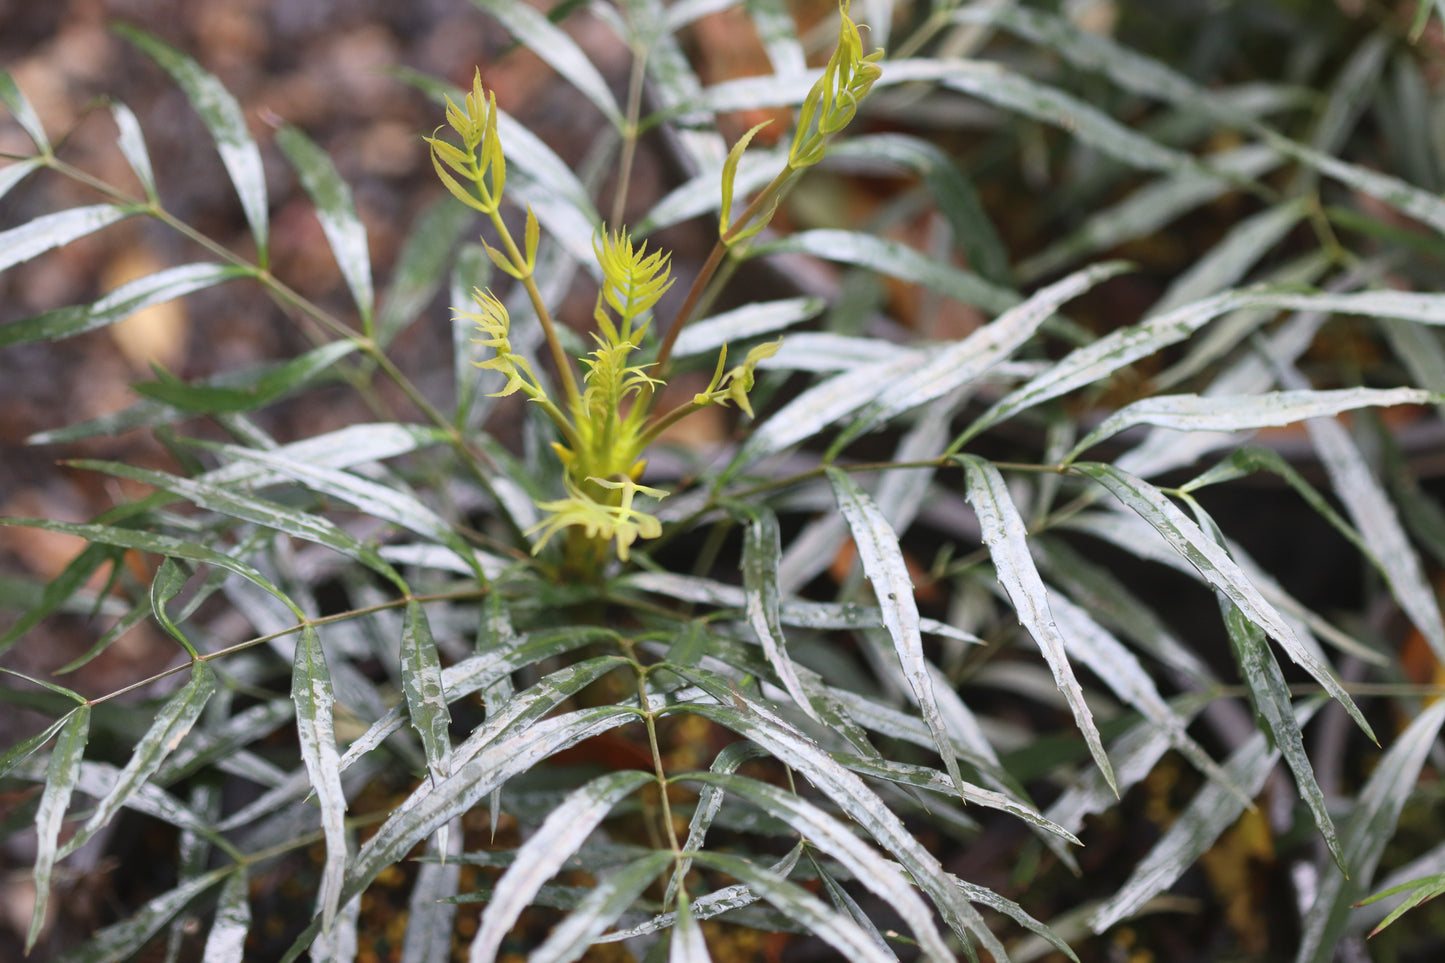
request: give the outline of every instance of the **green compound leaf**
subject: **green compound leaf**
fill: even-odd
[[[331,931],[341,904],[341,893],[347,862],[347,837],[344,820],[347,804],[340,774],[340,757],[337,750],[334,727],[334,692],[327,662],[316,627],[308,622],[303,627],[295,649],[292,682],[292,698],[296,706],[296,721],[302,756],[320,807],[321,822],[326,844],[326,858],[318,900],[321,908],[323,932]]]
[[[298,128],[283,125],[276,133],[277,143],[296,171],[304,189],[316,208],[317,215],[343,277],[359,310],[364,330],[372,331],[374,296],[367,233],[358,215],[350,186],[342,178],[328,155]]]
[[[250,134],[240,105],[217,78],[205,71],[192,59],[159,39],[131,25],[117,24],[114,29],[164,69],[179,85],[211,134],[225,167],[236,190],[257,247],[258,263],[264,267],[268,262],[268,205],[264,169],[258,147]]]
[[[0,272],[29,260],[45,252],[64,245],[126,218],[136,213],[134,208],[110,203],[74,208],[42,216],[27,223],[0,233]]]

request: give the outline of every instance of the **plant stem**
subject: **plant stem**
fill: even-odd
[[[635,664],[639,702],[643,713],[660,796],[662,812],[662,820],[669,844],[675,854],[680,854],[682,849],[675,831],[668,793],[668,780],[660,753],[656,729],[656,714],[651,708],[646,689],[647,669],[639,664]]]
[[[683,328],[691,321],[705,290],[729,249],[730,245],[757,216],[774,202],[795,173],[791,168],[785,167],[754,199],[734,223],[720,237],[690,288],[683,304],[678,311],[659,350],[656,364],[659,377],[665,380],[673,347]]]
[[[614,196],[610,224],[614,228],[623,221],[639,134],[638,125],[647,59],[650,47],[642,46],[640,50],[634,47],[632,68],[629,84],[626,117],[619,163],[619,178]]]
[[[560,343],[553,320],[537,285],[532,269],[518,248],[499,212],[495,211],[489,215],[504,246],[506,255],[511,262],[527,292],[543,330],[556,368],[564,387],[569,407],[575,408],[581,400],[572,361]]]

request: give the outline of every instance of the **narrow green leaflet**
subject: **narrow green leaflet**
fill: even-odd
[[[688,854],[703,851],[706,835],[722,806],[725,794],[718,786],[708,785],[701,790],[690,820],[687,839],[683,845]],[[764,754],[762,749],[746,740],[742,740],[729,745],[717,754],[710,766],[710,771],[719,774],[731,774],[741,765]],[[677,895],[691,867],[691,855],[684,855],[679,859],[664,896],[663,905],[669,905]]]
[[[518,851],[516,859],[496,884],[494,897],[483,912],[479,929],[470,949],[470,959],[474,961],[492,960],[503,940],[539,888],[559,870],[621,799],[635,791],[653,777],[639,770],[626,770],[599,777],[569,795],[567,799],[551,811],[543,824]]]
[[[9,191],[22,181],[32,172],[44,166],[43,161],[39,158],[28,158],[24,160],[11,162],[0,168],[0,198],[4,197]]]
[[[922,81],[937,83],[1008,111],[1020,114],[1060,128],[1079,141],[1132,168],[1178,172],[1208,169],[1189,154],[1169,148],[1115,121],[1095,107],[1056,88],[1037,83],[996,63],[974,60],[938,60],[916,59],[889,62],[878,86]]]
[[[1305,915],[1296,963],[1326,963],[1333,957],[1341,935],[1351,915],[1351,906],[1364,896],[1387,844],[1395,833],[1400,814],[1409,796],[1414,792],[1423,765],[1445,721],[1445,700],[1439,700],[1419,714],[1380,760],[1357,799],[1341,834],[1341,844],[1350,874],[1326,873],[1310,909]]]
[[[1249,689],[1250,699],[1261,729],[1266,732],[1294,775],[1297,786],[1334,860],[1342,871],[1348,872],[1326,801],[1316,779],[1292,710],[1293,705],[1287,683],[1268,645],[1263,631],[1247,619],[1233,603],[1221,595],[1220,602],[1236,662]]]
[[[348,339],[329,343],[303,353],[284,363],[253,373],[253,378],[244,388],[215,384],[194,384],[183,381],[159,368],[152,366],[158,377],[155,381],[135,383],[131,386],[137,393],[186,411],[209,414],[235,414],[258,410],[307,384],[345,357],[357,350],[358,342]]]
[[[208,934],[204,950],[204,963],[243,963],[245,943],[251,924],[248,875],[245,865],[239,865],[227,876],[217,903],[214,920]]]
[[[69,714],[56,720],[39,732],[13,745],[0,755],[0,779],[8,776],[11,772],[24,764],[39,748],[47,743],[62,728],[66,725],[70,718]]]
[[[254,275],[248,268],[203,262],[166,269],[119,286],[89,305],[75,305],[54,309],[35,316],[0,326],[0,348],[31,342],[67,338],[116,323],[148,307],[229,281]]]
[[[752,891],[838,951],[840,958],[865,963],[889,963],[898,959],[895,955],[881,947],[848,916],[832,909],[804,888],[751,861],[717,852],[698,852],[695,856],[696,861],[738,879]]]
[[[960,936],[982,923],[945,877],[937,859],[925,849],[879,796],[857,777],[808,739],[761,705],[736,699],[726,683],[697,670],[676,670],[724,702],[716,706],[696,704],[689,709],[753,740],[780,760],[800,772],[888,851],[893,853],[918,886],[923,889]],[[931,914],[907,884],[902,890],[884,881],[896,879],[893,873],[881,871],[875,876],[871,869],[859,876],[895,907],[913,929],[930,956],[941,946]],[[866,856],[851,848],[847,851],[870,865],[878,857],[848,830],[843,831]],[[788,821],[813,838],[811,828],[801,825],[796,814]],[[789,794],[789,806],[814,807]],[[707,780],[738,778],[707,775],[692,777]],[[731,793],[736,787],[730,782],[725,786]]]
[[[1117,790],[1114,775],[1097,728],[1066,654],[1066,644],[1050,610],[1048,594],[1031,556],[1026,540],[1026,526],[1011,498],[1001,475],[991,463],[973,456],[965,456],[960,459],[966,470],[968,500],[979,518],[984,542],[993,560],[998,579],[1005,588],[1021,623],[1034,638],[1051,670],[1056,686],[1066,699],[1096,763],[1110,785]]]
[[[45,784],[35,816],[37,852],[34,868],[35,897],[25,948],[28,955],[38,938],[46,921],[52,870],[57,857],[59,834],[71,796],[79,776],[81,764],[88,739],[91,710],[89,704],[82,704],[71,711],[64,719],[46,770]]]
[[[454,817],[468,810],[498,786],[556,753],[587,738],[638,718],[635,709],[619,706],[604,706],[593,709],[578,710],[514,729],[464,762],[455,759],[451,776],[434,784],[425,780],[392,813],[375,835],[360,849],[348,872],[345,894],[348,899],[366,887],[382,869],[402,859],[412,847]]]
[[[1435,591],[1427,579],[1417,554],[1404,530],[1395,507],[1344,427],[1334,419],[1315,419],[1307,423],[1307,431],[1335,490],[1383,573],[1396,599],[1439,659],[1445,660],[1445,625]],[[1432,395],[1430,401],[1438,401],[1440,396]]]
[[[1111,415],[1079,442],[1063,461],[1066,465],[1098,442],[1136,425],[1144,424],[1181,431],[1230,431],[1289,425],[1310,418],[1329,416],[1366,407],[1384,407],[1403,404],[1432,404],[1442,401],[1442,395],[1416,388],[1373,389],[1353,388],[1334,390],[1297,390],[1238,396],[1202,396],[1194,394],[1154,396],[1128,405]]]
[[[679,903],[675,922],[669,945],[668,963],[712,963],[702,931],[693,914],[690,900],[683,898]]]
[[[265,452],[255,449],[224,445],[217,449],[237,459],[290,478],[316,491],[342,499],[374,517],[391,522],[450,548],[481,578],[486,579],[473,552],[447,522],[418,500],[405,492],[361,477],[355,474],[298,460],[275,451]]]
[[[240,490],[119,463],[77,459],[72,465],[142,482],[180,496],[205,509],[274,529],[304,540],[324,545],[347,557],[360,562],[406,591],[405,584],[397,573],[377,553],[375,548],[366,545],[328,519],[247,494]]]
[[[313,436],[272,450],[272,455],[324,468],[341,469],[380,461],[447,442],[448,436],[443,430],[433,427],[394,423],[353,424],[332,432]],[[198,481],[227,486],[243,484],[257,488],[275,484],[289,476],[249,461],[238,461],[214,469],[198,477]]]
[[[1262,628],[1344,708],[1367,735],[1374,741],[1374,733],[1353,701],[1328,666],[1315,657],[1285,619],[1222,548],[1156,488],[1116,467],[1097,463],[1076,463],[1071,469],[1096,480],[1157,531],[1177,554],[1240,609],[1251,621]]]
[[[456,905],[446,901],[457,895],[461,864],[454,858],[461,854],[462,828],[459,821],[453,821],[447,834],[450,841],[447,851],[441,851],[435,842],[431,845],[418,870],[409,900],[406,935],[402,947],[401,963],[434,963],[448,958],[455,926]]]
[[[894,167],[901,166],[922,176],[929,196],[948,223],[956,246],[963,250],[970,266],[986,280],[1005,286],[1012,284],[1008,252],[994,225],[985,212],[972,184],[953,157],[936,145],[922,138],[896,133],[855,135],[829,145],[826,162],[830,168],[860,162],[877,166],[880,161]],[[881,23],[874,18],[869,24]]]
[[[957,301],[982,308],[992,313],[1004,312],[1018,303],[1019,297],[1010,289],[984,280],[972,272],[932,258],[900,242],[857,231],[819,229],[797,232],[779,240],[755,246],[749,256],[760,256],[777,252],[796,252],[871,269],[902,280],[923,285]]]
[[[1024,410],[1083,386],[1100,382],[1109,375],[1136,360],[1184,339],[1216,317],[1233,310],[1267,300],[1261,291],[1247,289],[1242,291],[1229,291],[1144,321],[1138,325],[1118,329],[1090,344],[1075,350],[1026,384],[1001,399],[969,426],[949,447],[949,453],[956,452],[984,430]]]
[[[264,267],[268,262],[268,206],[264,169],[258,147],[249,132],[241,106],[216,77],[203,70],[194,60],[155,37],[131,25],[119,24],[113,28],[164,69],[182,89],[211,134],[224,165],[236,190],[257,247],[258,263]]]
[[[347,862],[347,839],[344,819],[347,803],[342,785],[334,727],[334,694],[326,658],[315,626],[307,621],[296,646],[292,680],[292,697],[296,707],[297,728],[303,760],[319,804],[322,827],[326,843],[326,858],[318,898],[321,908],[323,932],[331,931],[342,901],[341,894]]]
[[[45,252],[69,243],[128,217],[137,212],[133,208],[112,204],[100,204],[47,214],[14,228],[0,232],[0,272],[29,260]]]
[[[82,946],[57,959],[53,963],[112,963],[130,958],[139,951],[173,918],[195,898],[234,871],[228,866],[194,878],[167,892],[148,901],[140,911],[128,919],[105,928]]]
[[[607,83],[587,56],[570,36],[547,19],[545,15],[529,5],[516,3],[511,0],[472,0],[475,5],[498,19],[514,37],[544,61],[587,97],[616,128],[621,129],[625,122],[621,111]]]
[[[473,219],[473,214],[469,209],[446,198],[438,198],[416,218],[403,244],[377,319],[376,338],[380,346],[385,347],[420,316],[440,289],[447,262],[453,248]],[[468,286],[452,303],[464,303],[471,290]]]
[[[862,365],[825,380],[799,394],[753,430],[733,461],[723,473],[723,479],[729,479],[748,464],[812,437],[822,429],[867,404],[899,377],[917,368],[918,359],[911,353],[877,363]]]
[[[283,125],[276,133],[277,143],[296,171],[304,189],[316,208],[317,215],[343,277],[359,310],[364,330],[371,333],[374,307],[374,294],[367,234],[357,212],[351,188],[342,178],[328,155],[298,128]]]
[[[1149,310],[1149,315],[1161,315],[1187,304],[1215,294],[1239,282],[1308,212],[1308,200],[1301,198],[1266,210],[1240,222],[1211,250],[1171,283],[1163,296]]]
[[[120,772],[115,782],[96,806],[87,822],[66,844],[64,852],[72,852],[108,823],[133,794],[149,782],[150,778],[191,729],[216,689],[216,675],[206,662],[192,662],[190,682],[170,698],[157,712],[150,727],[137,743],[127,764]]]
[[[1225,781],[1225,774],[1202,746],[1187,734],[1188,721],[1173,710],[1160,694],[1153,681],[1135,656],[1086,612],[1063,595],[1055,593],[1050,596],[1050,605],[1063,630],[1067,648],[1077,661],[1087,666],[1124,702],[1132,707],[1168,736],[1174,748],[1202,773],[1217,781]],[[1248,802],[1242,791],[1235,787],[1242,801]]]
[[[884,938],[865,911],[812,850],[807,853],[812,869],[827,891],[830,901],[837,910],[844,913],[859,926],[878,948],[892,954]]]
[[[139,121],[129,107],[119,102],[112,102],[111,107],[112,116],[118,129],[118,146],[143,188],[148,198],[154,200],[157,195],[154,173]]]
[[[424,610],[418,601],[412,599],[407,602],[401,644],[401,664],[403,687],[411,723],[421,737],[429,768],[434,779],[443,778],[449,775],[451,764],[451,744],[449,734],[451,720],[445,695],[439,656],[429,623]]]
[[[1117,203],[1093,213],[1078,229],[1022,262],[1017,270],[1021,278],[1031,281],[1058,272],[1079,259],[1117,246],[1125,242],[1153,235],[1183,215],[1236,190],[1238,179],[1257,177],[1280,163],[1275,153],[1257,145],[1248,145],[1210,158],[1216,172],[1192,170],[1163,177],[1134,191]]]
[[[1043,816],[1034,809],[997,792],[983,788],[971,783],[953,783],[945,774],[926,767],[880,759],[867,759],[833,752],[834,758],[851,770],[865,776],[963,799],[967,802],[1009,813],[1039,829],[1074,845],[1083,845],[1074,834]]]
[[[939,351],[918,369],[901,378],[865,409],[847,433],[855,435],[874,429],[897,415],[931,402],[980,377],[1023,345],[1059,307],[1103,281],[1127,270],[1128,264],[1109,262],[1089,267],[1039,291],[1022,303],[1008,309],[992,322],[979,328],[962,340]]]
[[[871,498],[846,474],[832,467],[826,471],[840,511],[852,532],[865,575],[872,583],[882,616],[900,663],[950,778],[959,786],[963,783],[944,719],[940,711],[923,651],[920,624],[913,588],[896,534]]]
[[[1204,786],[1135,869],[1122,887],[1094,911],[1087,921],[1094,933],[1101,933],[1138,912],[1149,900],[1174,884],[1245,810],[1245,806],[1220,783],[1210,782]],[[1228,757],[1224,767],[1232,783],[1245,789],[1251,797],[1258,795],[1279,758],[1279,751],[1272,747],[1264,732],[1256,732]],[[1296,711],[1297,722],[1302,726],[1320,705],[1316,702],[1303,705]]]
[[[42,519],[7,518],[0,518],[0,525],[32,527],[74,535],[90,541],[201,562],[230,570],[290,604],[282,592],[256,569],[230,556],[186,540],[150,532],[94,524],[68,523]]]
[[[935,924],[933,915],[913,887],[916,881],[937,902],[941,902],[925,880],[917,877],[912,881],[893,863],[861,839],[843,822],[822,809],[779,787],[734,774],[694,773],[687,776],[686,781],[718,786],[732,796],[745,800],[786,823],[820,850],[835,859],[874,893],[893,907],[912,929],[926,959],[951,961],[956,958],[947,948]],[[694,862],[707,864],[715,854],[704,850],[693,854]],[[876,955],[877,947],[864,935],[863,939]],[[878,809],[894,818],[881,801]],[[817,783],[806,767],[810,781]],[[939,882],[947,885],[938,871]],[[950,892],[950,900],[956,899],[956,894]]]
[[[749,304],[690,324],[679,335],[673,350],[673,357],[686,357],[712,351],[728,344],[768,334],[811,319],[819,314],[826,305],[822,298],[800,297]]]
[[[12,115],[29,136],[41,153],[47,155],[51,153],[52,149],[39,118],[30,102],[19,89],[8,71],[0,69],[0,102],[4,103]]]
[[[0,636],[0,652],[6,651],[19,639],[51,614],[61,609],[77,597],[90,579],[107,561],[115,565],[120,554],[108,545],[91,543],[87,545],[66,564],[65,568],[45,585],[38,600],[28,604],[5,633]],[[0,524],[20,523],[19,520],[0,518]]]
[[[765,656],[788,692],[801,709],[817,721],[822,721],[803,687],[787,652],[786,641],[779,618],[779,600],[777,569],[781,552],[778,522],[774,513],[764,507],[757,511],[749,522],[745,534],[742,564],[748,622],[764,651]]]
[[[554,928],[543,943],[529,955],[529,963],[569,963],[581,957],[608,926],[627,910],[642,893],[673,860],[672,852],[658,851],[650,854],[601,878],[572,913]],[[473,956],[472,961],[491,960],[490,956]]]
[[[708,919],[757,902],[760,897],[741,884],[735,884],[711,892],[691,900],[691,911],[697,920]],[[599,939],[598,942],[615,942],[654,932],[671,927],[677,922],[678,916],[676,912],[660,913],[628,929],[615,931]],[[769,871],[784,877],[792,871],[802,854],[804,843],[800,842],[786,855],[771,866]],[[692,864],[693,847],[685,847],[684,853],[678,862],[678,866]],[[705,791],[716,787],[704,787]]]

